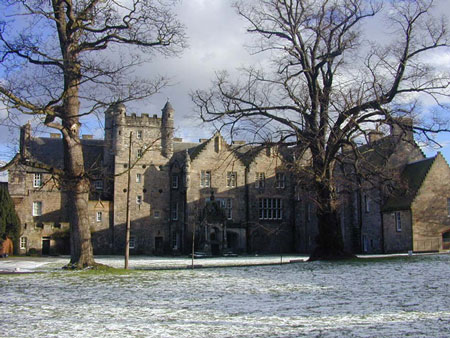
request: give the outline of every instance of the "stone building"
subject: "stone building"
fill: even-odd
[[[126,114],[125,107],[121,104],[110,107],[105,113],[105,135],[102,141],[83,135],[82,140],[86,170],[91,179],[89,207],[94,254],[124,253],[128,183],[129,179],[131,226],[130,250],[132,254],[185,254],[191,251],[193,241],[196,250],[211,254],[242,253],[311,252],[314,248],[317,225],[312,194],[296,184],[289,167],[295,159],[291,149],[276,146],[264,148],[249,145],[239,140],[229,145],[219,133],[193,144],[174,137],[174,110],[168,101],[160,116]],[[69,252],[69,227],[65,200],[67,192],[49,172],[29,166],[18,165],[9,170],[9,189],[22,224],[19,253],[61,254]],[[418,246],[392,246],[391,242],[395,236],[390,234],[387,206],[392,204],[383,190],[370,189],[364,184],[358,186],[350,179],[342,190],[341,220],[346,249],[355,252],[371,252],[421,250]],[[380,136],[360,148],[367,160],[389,168],[393,171],[403,172],[410,162],[423,159],[423,154],[414,142],[400,139],[394,129],[388,137]],[[29,123],[21,129],[20,150],[27,158],[59,168],[63,166],[62,140],[58,134],[52,134],[48,137],[32,137]],[[425,235],[423,230],[416,229],[418,236],[440,237],[440,243],[447,243],[448,223]],[[428,222],[417,215],[413,207],[399,210],[410,213],[412,222],[426,228]],[[450,197],[450,192],[441,190],[442,196]],[[438,250],[444,247],[434,245],[429,250]],[[404,235],[409,228],[403,220]],[[430,168],[446,166],[434,164]],[[429,196],[421,191],[420,196]]]
[[[427,159],[413,138],[412,121],[407,121],[410,127],[403,130],[394,124],[388,136],[377,132],[369,133],[369,143],[358,148],[361,157],[358,162],[360,162],[359,175],[355,177],[344,170],[339,173],[351,179],[344,180],[341,190],[341,206],[340,215],[345,248],[351,252],[369,253],[418,252],[448,250],[450,241],[450,199],[449,178],[450,168],[441,154]]]

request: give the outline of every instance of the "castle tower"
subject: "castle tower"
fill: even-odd
[[[162,110],[161,134],[161,150],[163,157],[170,158],[173,154],[173,145],[174,123],[174,110],[169,101],[167,102]]]

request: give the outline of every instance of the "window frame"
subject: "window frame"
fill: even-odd
[[[256,172],[255,177],[255,186],[257,189],[261,189],[265,188],[265,173],[263,172]]]
[[[21,238],[20,236],[19,245],[19,249],[26,250],[28,246],[28,238],[26,236],[22,236]]]
[[[402,221],[401,212],[399,211],[395,211],[394,213],[395,223],[395,227],[397,232],[401,232],[402,230]]]
[[[33,176],[33,187],[35,188],[39,188],[43,186],[43,177],[42,173],[34,173]]]
[[[178,189],[179,185],[179,175],[177,174],[172,174],[172,182],[171,186],[173,190]]]
[[[226,186],[229,187],[236,187],[237,185],[237,172],[235,171],[228,171],[227,174],[227,182]]]
[[[283,220],[284,215],[284,211],[283,207],[284,207],[283,199],[279,198],[258,198],[258,214],[259,220],[273,220],[278,221]]]
[[[285,189],[286,187],[286,174],[283,172],[277,172],[275,176],[276,180],[275,184],[277,189]]]
[[[42,201],[33,201],[32,210],[32,216],[36,217],[41,216],[42,216],[43,209],[43,205]]]
[[[131,237],[130,235],[129,242],[129,249],[135,249],[136,247],[136,236],[132,235]]]
[[[204,188],[210,188],[211,186],[211,171],[209,170],[201,170],[200,177],[200,186]]]
[[[178,208],[178,202],[176,202],[172,204],[171,213],[171,219],[174,221],[178,221],[179,217]]]
[[[364,194],[364,207],[365,213],[369,213],[370,211],[370,197],[366,194]]]
[[[232,220],[233,218],[233,199],[231,198],[225,198],[225,208],[227,219],[228,220]]]

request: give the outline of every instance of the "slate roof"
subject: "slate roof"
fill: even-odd
[[[381,211],[387,212],[390,211],[407,210],[409,209],[417,194],[417,193],[437,156],[428,158],[407,164],[404,169],[401,175],[402,180],[406,185],[406,187],[388,199]]]
[[[50,138],[40,137],[38,138],[32,137],[29,143],[29,149],[31,157],[35,160],[48,165],[54,166],[55,168],[62,169],[64,165],[63,150],[63,146],[62,139],[58,138]],[[81,142],[83,149],[83,154],[86,172],[99,167],[97,164],[100,164],[103,158],[103,154],[104,140],[88,139],[82,139]]]

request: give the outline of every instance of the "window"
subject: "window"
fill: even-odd
[[[370,198],[366,195],[364,195],[364,205],[365,211],[366,213],[370,212]]]
[[[137,139],[142,139],[142,130],[138,130],[137,133]]]
[[[155,210],[154,213],[154,218],[160,218],[160,211],[159,210]]]
[[[200,183],[201,187],[210,187],[211,185],[211,172],[209,171],[203,171],[202,169],[201,174],[201,181]]]
[[[283,217],[283,201],[279,198],[263,198],[259,199],[259,219],[264,220],[281,220]]]
[[[42,202],[40,201],[35,201],[33,202],[33,206],[32,215],[35,216],[41,216],[42,214]]]
[[[447,209],[448,217],[450,217],[450,198],[447,198]]]
[[[172,248],[175,250],[179,249],[178,248],[178,235],[176,231],[173,231],[172,234]]]
[[[141,158],[143,156],[143,152],[142,148],[141,148],[137,150],[137,158]]]
[[[20,240],[20,249],[27,249],[27,237],[21,237]]]
[[[236,187],[237,181],[237,173],[235,172],[227,172],[227,187]]]
[[[171,215],[172,213],[172,220],[178,220],[178,203],[174,203],[172,206]]]
[[[136,183],[141,183],[142,181],[142,174],[138,173],[137,175],[136,173]]]
[[[276,188],[280,188],[281,189],[285,188],[285,174],[283,173],[276,173]]]
[[[93,182],[95,190],[103,190],[103,181],[99,180],[97,180]]]
[[[401,217],[401,213],[399,212],[395,212],[395,222],[396,230],[397,232],[401,232],[402,230]]]
[[[134,249],[136,244],[136,237],[134,236],[130,236],[129,243],[129,249]]]
[[[232,199],[230,198],[226,198],[225,203],[225,210],[228,221],[232,219]]]
[[[96,220],[97,222],[101,222],[102,220],[102,213],[101,211],[97,211],[96,214]]]
[[[33,182],[33,187],[37,188],[42,186],[42,174],[40,173],[34,173]]]
[[[255,183],[255,187],[258,188],[264,188],[265,186],[265,173],[261,172],[257,172],[259,173],[256,173]]]
[[[178,189],[178,182],[179,178],[178,175],[172,175],[172,189]]]
[[[136,198],[136,203],[139,205],[143,204],[142,203],[142,196],[141,195],[137,195]]]

